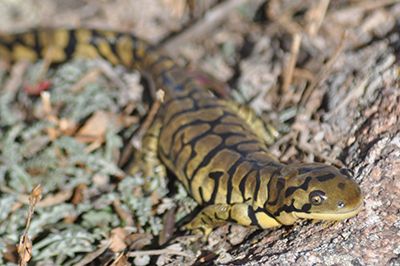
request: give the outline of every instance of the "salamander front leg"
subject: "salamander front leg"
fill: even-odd
[[[228,221],[229,217],[229,213],[231,206],[227,204],[213,204],[215,205],[210,205],[201,210],[193,219],[193,220],[184,226],[184,230],[189,230],[196,234],[201,232],[204,236],[208,236],[214,228],[222,225]]]
[[[184,226],[184,229],[192,231],[194,233],[203,233],[206,237],[210,234],[213,229],[226,223],[229,222],[237,223],[246,226],[251,226],[252,222],[251,217],[248,216],[248,210],[252,211],[252,207],[245,203],[238,203],[236,204],[218,204],[210,205],[206,207],[190,222]]]

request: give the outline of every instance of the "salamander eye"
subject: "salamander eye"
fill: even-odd
[[[325,201],[327,197],[326,196],[324,192],[319,190],[314,190],[316,191],[312,191],[309,195],[309,200],[311,204],[316,206],[321,205],[323,201]]]

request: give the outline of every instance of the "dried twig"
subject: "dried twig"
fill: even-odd
[[[186,252],[175,250],[176,249],[164,248],[166,249],[154,250],[150,250],[136,251],[128,252],[127,255],[129,257],[145,256],[164,255],[174,255],[188,257],[193,257],[192,255]]]
[[[300,47],[301,43],[301,34],[297,33],[293,35],[289,61],[284,74],[284,77],[282,89],[283,94],[286,94],[292,81],[294,71],[297,60]]]
[[[301,141],[296,146],[296,147],[305,152],[313,155],[319,158],[325,160],[323,161],[328,162],[334,165],[339,167],[343,167],[344,165],[340,160],[326,156],[320,152],[316,150],[309,144]]]
[[[337,12],[341,12],[346,10],[348,10],[346,11],[355,9],[363,11],[373,10],[384,6],[393,4],[398,3],[400,2],[400,0],[382,0],[378,1],[374,0],[369,0],[365,1],[358,1],[360,2],[355,1],[354,4],[349,5],[344,7],[344,8],[339,9],[332,13],[332,15]]]

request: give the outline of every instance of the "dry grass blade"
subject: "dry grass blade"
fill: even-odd
[[[131,265],[128,261],[128,260],[125,254],[124,253],[120,253],[115,259],[110,266],[126,266]]]
[[[36,185],[38,186],[34,187],[30,195],[29,200],[29,205],[28,216],[27,216],[25,228],[23,234],[20,239],[17,249],[19,256],[19,265],[21,266],[25,266],[30,260],[32,256],[32,243],[28,235],[28,231],[31,223],[31,221],[34,211],[36,205],[40,200],[42,196],[42,189],[40,185]]]
[[[174,207],[170,209],[169,209],[163,218],[163,222],[164,226],[162,231],[160,232],[159,239],[159,245],[163,245],[164,244],[171,239],[175,230],[175,216],[176,208]]]
[[[120,79],[118,75],[115,71],[111,66],[111,65],[102,60],[97,60],[98,66],[99,66],[101,71],[115,84],[120,88],[123,88],[125,91],[128,90],[128,89],[125,83]]]
[[[4,91],[9,91],[16,92],[21,85],[23,80],[23,76],[25,73],[28,67],[28,63],[26,62],[21,62],[16,64],[15,64],[11,71],[11,73],[10,77],[7,82],[4,86]]]
[[[309,23],[307,26],[307,33],[311,36],[315,36],[321,26],[327,11],[330,1],[331,0],[322,0],[318,2],[318,3],[314,8],[310,8],[307,13],[306,16],[309,21]]]
[[[101,73],[101,70],[97,68],[95,68],[87,73],[70,88],[71,91],[74,92],[78,93],[79,92],[83,89],[84,86],[91,82],[93,82],[97,79],[98,79]]]
[[[280,7],[281,5],[281,1],[277,0],[271,0],[271,2],[268,6],[270,7],[265,11],[267,17],[269,18],[280,27],[281,27],[287,32],[293,35],[302,32],[303,30],[300,24],[293,20],[293,16],[292,11],[288,10],[288,11],[283,12]]]

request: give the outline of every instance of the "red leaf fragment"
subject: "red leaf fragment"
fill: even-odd
[[[51,87],[52,86],[51,81],[47,80],[43,80],[33,85],[24,85],[24,91],[29,95],[34,96],[38,96],[42,93],[41,92],[49,90]]]

